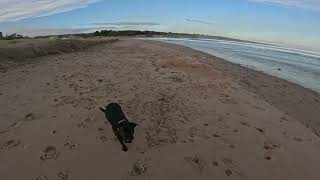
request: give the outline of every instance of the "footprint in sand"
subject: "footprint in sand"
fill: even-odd
[[[235,174],[241,177],[244,177],[245,176],[243,172],[240,170],[239,166],[236,165],[233,160],[229,159],[230,158],[223,157],[222,159],[221,157],[221,162],[228,168],[225,171],[225,172],[227,176],[231,176],[231,175]]]
[[[269,161],[270,160],[272,159],[271,156],[266,155],[265,158],[265,159]]]
[[[190,129],[189,127],[188,133],[190,138],[194,138],[197,132],[197,128],[195,127],[191,127]]]
[[[79,128],[87,128],[88,124],[92,121],[91,120],[90,118],[87,118],[83,121],[85,122],[78,123],[76,126]]]
[[[63,180],[67,180],[71,179],[70,173],[71,174],[69,171],[62,171],[58,173],[57,176],[59,179]]]
[[[221,136],[217,134],[215,134],[211,135],[216,138],[222,137]]]
[[[287,122],[289,120],[285,117],[283,115],[280,119],[280,122],[284,122],[283,121]]]
[[[296,137],[294,137],[293,140],[298,142],[302,142],[303,140],[303,139]]]
[[[73,143],[70,141],[66,143],[65,142],[64,147],[68,150],[72,150],[76,149],[79,145],[80,144],[74,143]]]
[[[19,146],[21,142],[19,141],[21,140],[17,140],[14,139],[10,140],[9,140],[4,143],[0,149],[3,150],[1,149],[8,150],[9,150],[13,148],[18,146],[18,144]]]
[[[272,150],[279,149],[281,147],[280,144],[275,144],[271,142],[266,141],[265,143],[264,141],[264,149],[267,150]]]
[[[47,176],[39,176],[34,180],[48,180]]]
[[[143,163],[138,160],[139,161],[137,161],[133,164],[132,169],[133,170],[129,171],[129,174],[132,176],[139,176],[144,174],[144,172],[145,174],[147,169],[146,167]]]
[[[188,162],[192,167],[197,169],[201,171],[204,169],[207,163],[206,164],[205,160],[200,157],[195,156],[193,157],[184,157],[184,160]]]
[[[238,104],[238,102],[233,98],[229,95],[227,94],[220,94],[220,96],[219,101],[224,104]]]
[[[219,165],[220,164],[216,161],[212,161],[212,165],[215,167],[218,167]]]
[[[262,134],[264,134],[264,130],[260,128],[255,127],[255,129],[261,133]]]
[[[253,107],[254,108],[262,111],[266,111],[267,110],[263,108],[255,105],[251,107]]]
[[[170,76],[169,78],[174,82],[180,83],[183,82],[183,79],[179,77],[174,75],[175,76]]]
[[[232,170],[228,169],[226,171],[225,169],[225,173],[227,176],[231,176],[233,174]]]
[[[224,120],[224,117],[219,115],[217,118],[217,122],[218,121],[220,122]]]
[[[99,137],[99,139],[101,142],[105,142],[109,140],[105,137],[107,136],[103,136],[103,135]]]
[[[54,146],[49,146],[45,148],[42,152],[42,154],[40,158],[43,161],[56,159],[58,158],[60,153],[57,150]]]
[[[244,126],[250,127],[252,126],[248,123],[243,121],[240,121],[240,124]]]
[[[27,121],[32,121],[36,119],[36,117],[34,113],[29,113],[25,115],[24,120]]]
[[[88,126],[84,123],[78,123],[76,126],[79,128],[86,128]]]

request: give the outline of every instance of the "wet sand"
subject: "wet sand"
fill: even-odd
[[[103,44],[84,51],[36,58],[34,62],[10,69],[0,75],[0,178],[4,180],[27,179],[167,179],[280,179],[299,179],[318,180],[320,173],[317,169],[320,164],[318,153],[320,149],[319,135],[320,99],[318,94],[282,80],[256,72],[191,49],[179,46],[157,42],[128,39],[124,39],[110,44]],[[111,102],[118,102],[122,107],[128,119],[139,124],[136,129],[135,142],[128,145],[129,151],[123,152],[103,114],[97,107]]]

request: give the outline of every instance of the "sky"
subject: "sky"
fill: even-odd
[[[146,30],[191,33],[224,36],[242,39],[279,44],[306,49],[320,51],[320,0],[0,0],[0,29],[4,34],[17,33],[30,36],[71,33],[92,32],[96,30],[108,29],[117,30]]]

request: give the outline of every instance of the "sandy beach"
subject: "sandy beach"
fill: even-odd
[[[189,48],[165,43],[124,38],[115,42],[102,44],[76,52],[52,54],[32,59],[26,63],[10,68],[10,63],[6,65],[6,70],[0,74],[0,180],[52,180],[149,179],[155,180],[200,179],[207,180],[212,179],[271,180],[318,180],[320,176],[318,169],[320,165],[320,140],[320,95],[312,91],[280,79],[257,72]],[[118,102],[122,107],[128,119],[137,124],[134,143],[128,145],[129,152],[122,152],[119,144],[99,107],[112,102]]]

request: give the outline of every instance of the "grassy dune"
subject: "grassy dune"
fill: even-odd
[[[28,59],[47,55],[65,53],[77,51],[85,49],[93,46],[98,44],[105,43],[113,42],[117,40],[116,38],[94,38],[86,39],[82,38],[68,39],[42,38],[44,39],[31,39],[9,40],[0,40],[0,71],[4,72],[10,67],[23,63],[28,62]]]

